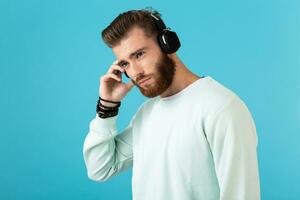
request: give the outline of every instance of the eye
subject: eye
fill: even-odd
[[[144,51],[140,51],[142,52],[138,52],[136,55],[137,60],[140,56],[141,57],[144,53]]]
[[[129,63],[123,62],[120,64],[120,67],[125,68],[129,65],[127,64]]]

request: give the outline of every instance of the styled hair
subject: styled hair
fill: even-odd
[[[128,32],[134,27],[138,27],[142,29],[147,37],[156,37],[158,33],[158,31],[155,23],[151,14],[155,16],[160,18],[161,14],[149,7],[144,9],[138,10],[130,10],[122,13],[117,16],[102,32],[102,38],[106,45],[111,48],[117,45],[122,39],[126,37]]]

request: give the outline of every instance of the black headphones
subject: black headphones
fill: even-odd
[[[179,39],[176,33],[170,30],[170,28],[167,28],[161,18],[156,16],[151,13],[151,17],[153,18],[157,28],[158,32],[157,40],[160,47],[164,53],[170,54],[174,53],[180,48],[181,44]],[[125,74],[128,79],[129,77],[125,70]]]
[[[151,13],[152,18],[153,18],[155,23],[158,30],[158,34],[157,39],[160,46],[163,52],[170,54],[174,53],[178,50],[181,45],[178,37],[176,33],[172,31],[171,32],[169,27],[168,29],[162,20],[162,19],[156,16]]]

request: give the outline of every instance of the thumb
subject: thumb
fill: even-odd
[[[131,89],[134,85],[134,84],[131,79],[127,84],[126,82],[126,87],[129,89],[127,90]]]

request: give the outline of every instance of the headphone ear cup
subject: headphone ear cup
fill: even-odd
[[[176,52],[180,47],[181,46],[180,41],[176,33],[172,31],[167,30],[162,33],[158,35],[158,42],[161,48],[165,53],[170,54]]]

